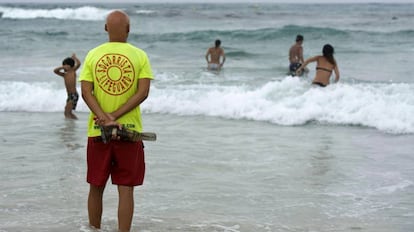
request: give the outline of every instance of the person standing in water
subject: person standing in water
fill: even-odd
[[[210,47],[207,51],[206,55],[205,56],[208,66],[207,68],[210,70],[219,70],[223,67],[225,60],[226,60],[224,50],[219,46],[221,46],[221,42],[220,40],[216,40],[215,43],[215,47]]]
[[[149,95],[150,83],[153,76],[149,60],[145,51],[138,48],[127,42],[130,28],[130,21],[128,16],[124,11],[114,10],[107,17],[105,27],[109,38],[109,42],[104,43],[89,51],[85,59],[83,68],[80,76],[82,96],[91,111],[88,121],[87,160],[87,182],[89,183],[88,208],[89,223],[92,227],[100,230],[103,206],[103,195],[106,184],[110,176],[113,184],[118,186],[118,232],[130,231],[134,212],[134,187],[143,184],[145,173],[144,146],[142,141],[130,142],[113,139],[106,143],[102,139],[100,130],[102,126],[114,125],[138,132],[142,132],[142,122],[140,106]]]
[[[317,62],[316,69],[316,74],[312,83],[313,84],[318,85],[322,87],[326,87],[330,82],[330,78],[333,71],[335,72],[335,78],[334,83],[338,82],[340,77],[339,69],[336,61],[333,55],[334,53],[334,48],[329,44],[324,44],[322,51],[323,55],[314,56],[306,60],[296,71],[297,74],[301,72],[306,66],[308,64],[312,62]]]
[[[68,57],[63,60],[62,65],[55,68],[54,71],[55,74],[64,78],[65,87],[68,95],[66,102],[64,113],[65,117],[69,119],[77,119],[76,115],[72,113],[76,108],[79,97],[76,87],[76,70],[80,67],[81,63],[74,53],[71,57]]]
[[[302,43],[303,45],[304,37],[300,34],[296,36],[296,39],[295,44],[292,45],[289,50],[289,63],[290,61],[289,70],[291,75],[293,76],[298,75],[298,76],[302,75],[302,72],[298,74],[297,75],[296,70],[304,63],[303,50]],[[305,69],[305,72],[307,72],[307,69]]]

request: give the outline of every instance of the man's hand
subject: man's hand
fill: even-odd
[[[105,115],[104,117],[100,117],[96,116],[94,118],[95,124],[101,126],[110,126],[114,125],[119,126],[120,130],[122,127],[122,125],[116,121],[116,118],[109,113],[105,113]]]

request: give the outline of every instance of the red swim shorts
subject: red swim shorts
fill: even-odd
[[[89,137],[87,147],[87,182],[96,186],[104,186],[111,175],[112,184],[118,185],[131,186],[143,185],[145,173],[145,165],[143,144],[142,141],[135,142],[119,141],[115,141],[113,140],[105,144],[93,137]]]

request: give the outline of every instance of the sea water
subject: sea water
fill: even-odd
[[[129,42],[144,49],[150,58],[155,76],[149,97],[142,105],[145,130],[158,132],[158,141],[146,143],[147,175],[143,186],[136,188],[136,201],[133,231],[414,231],[414,82],[410,66],[414,61],[413,4],[139,4],[0,4],[0,71],[0,143],[0,172],[2,187],[0,191],[0,231],[88,231],[86,203],[88,188],[85,178],[86,123],[88,108],[81,99],[77,106],[78,121],[64,120],[63,115],[66,94],[62,79],[53,73],[54,67],[59,66],[64,58],[75,52],[82,62],[88,50],[106,41],[107,36],[104,30],[105,15],[113,9],[123,9],[132,17]],[[304,58],[320,54],[323,44],[333,44],[341,76],[340,82],[321,89],[310,85],[315,72],[313,63],[309,65],[310,73],[302,78],[287,77],[288,51],[298,33],[304,35]],[[104,201],[103,231],[116,231],[117,188],[108,184]],[[206,71],[205,52],[219,38],[228,58],[220,73]]]

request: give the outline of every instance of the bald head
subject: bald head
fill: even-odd
[[[129,19],[128,15],[124,12],[120,10],[116,10],[114,11],[113,11],[108,15],[106,20],[105,29],[108,33],[110,42],[126,42],[127,40],[128,35],[129,31]]]

